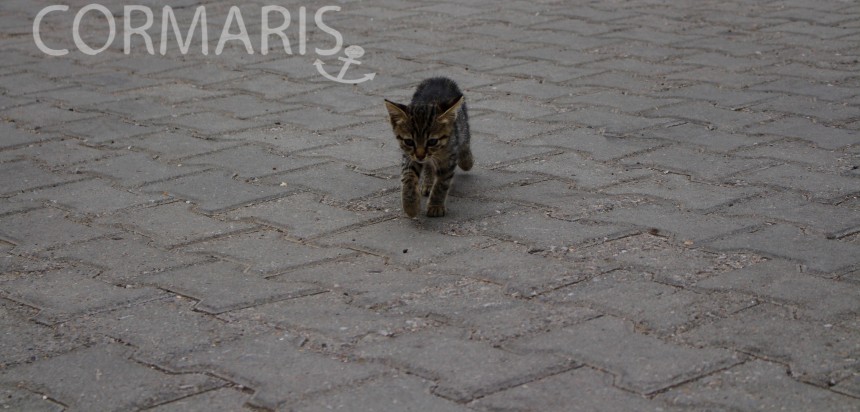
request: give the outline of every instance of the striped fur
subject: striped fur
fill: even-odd
[[[404,105],[385,100],[393,130],[403,152],[401,180],[402,184],[402,201],[404,210],[409,217],[416,217],[420,209],[420,195],[429,196],[427,215],[431,217],[444,216],[446,212],[445,203],[457,165],[466,172],[473,167],[473,158],[470,147],[470,136],[465,99],[455,82],[445,78],[432,78],[424,81],[418,86],[410,104]],[[419,183],[423,176],[423,181],[419,190]]]

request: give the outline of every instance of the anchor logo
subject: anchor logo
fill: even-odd
[[[356,59],[363,57],[365,52],[363,48],[355,45],[346,48],[345,50],[346,58],[342,57],[337,58],[345,63],[336,77],[331,75],[323,69],[324,62],[318,59],[314,63],[319,73],[326,78],[333,81],[346,84],[359,84],[371,80],[375,78],[375,73],[370,73],[361,78],[352,80],[344,79],[344,77],[350,66],[354,64],[359,65],[362,63]]]

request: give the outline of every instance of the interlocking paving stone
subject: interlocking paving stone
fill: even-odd
[[[360,359],[380,361],[424,378],[438,381],[436,386],[433,390],[434,394],[459,402],[465,402],[510,387],[572,368],[575,363],[556,356],[539,354],[516,354],[492,347],[482,342],[466,340],[455,331],[447,330],[438,331],[432,330],[404,335],[387,340],[360,345],[356,350],[356,354]],[[428,344],[428,336],[433,336],[433,344]]]
[[[736,314],[726,319],[699,327],[681,335],[681,339],[694,344],[723,347],[745,352],[766,359],[789,365],[791,376],[820,385],[838,381],[856,373],[856,361],[860,349],[850,330],[819,321],[795,320],[790,311],[770,304],[761,304]]]
[[[86,225],[67,219],[66,212],[57,209],[45,208],[17,214],[6,215],[0,218],[0,238],[16,245],[16,252],[30,253],[48,249],[67,244],[89,240],[116,232],[102,228]]]
[[[163,200],[162,196],[137,194],[126,190],[113,188],[108,182],[100,179],[92,179],[60,186],[38,190],[17,195],[13,199],[29,201],[42,201],[47,202],[71,209],[82,214],[99,215],[108,214],[119,210],[141,205],[153,204]]]
[[[814,410],[823,409],[835,411],[849,411],[855,409],[858,401],[818,387],[795,381],[788,375],[785,367],[778,364],[759,360],[754,360],[690,383],[687,383],[657,396],[657,399],[679,407],[700,409],[775,410]]]
[[[249,399],[251,395],[244,393],[237,389],[229,388],[219,388],[221,389],[212,390],[195,395],[179,399],[170,403],[166,403],[150,409],[155,412],[203,412],[217,410],[226,410],[237,411],[242,409]]]
[[[339,163],[330,163],[273,176],[261,180],[262,183],[277,184],[285,184],[287,188],[296,187],[306,187],[323,193],[327,196],[339,201],[349,201],[393,190],[399,186],[399,181],[385,179],[367,175],[352,169],[346,165]]]
[[[342,392],[324,396],[303,402],[292,410],[304,412],[342,410],[382,411],[403,408],[407,410],[420,410],[446,412],[469,412],[469,409],[431,393],[432,382],[419,378],[406,375],[395,375],[376,380]]]
[[[694,181],[686,176],[671,173],[644,180],[616,185],[604,189],[605,193],[616,194],[633,194],[651,196],[670,200],[687,209],[710,209],[729,204],[764,191],[760,189],[738,186],[732,186],[711,184]]]
[[[763,300],[800,307],[802,317],[829,321],[860,311],[860,287],[850,283],[824,279],[800,272],[797,264],[777,260],[773,260],[718,275],[696,283],[694,287],[706,290],[738,291]]]
[[[663,143],[653,139],[636,139],[620,138],[602,135],[592,129],[579,129],[571,130],[563,129],[520,142],[524,145],[535,145],[555,147],[588,153],[588,158],[600,161],[606,161],[626,156],[639,151],[650,149]]]
[[[859,250],[858,246],[850,243],[827,239],[822,236],[808,235],[801,230],[785,224],[776,224],[729,236],[708,243],[709,247],[725,250],[751,250],[799,261],[807,265],[811,269],[827,273],[837,271],[842,268],[855,264],[860,260]]]
[[[294,402],[317,393],[328,392],[349,386],[366,379],[380,376],[385,372],[382,367],[362,362],[347,362],[298,348],[288,335],[281,332],[252,336],[228,343],[207,348],[177,359],[171,363],[177,368],[192,370],[202,368],[215,369],[219,375],[256,390],[249,403],[258,407],[274,409],[288,401]]]
[[[828,149],[837,149],[848,145],[860,143],[860,138],[857,133],[843,129],[825,126],[806,119],[795,117],[789,117],[770,123],[746,129],[745,132],[796,138],[812,142],[820,147]]]
[[[150,155],[132,152],[127,154],[87,163],[78,166],[77,171],[94,174],[118,181],[122,185],[128,187],[136,187],[148,183],[169,179],[201,171],[203,167],[194,165],[186,166],[179,163],[170,164],[158,161]]]
[[[222,314],[221,317],[231,322],[244,320],[261,323],[300,334],[309,340],[312,346],[330,350],[357,343],[364,339],[373,339],[373,337],[398,335],[425,328],[434,323],[430,320],[422,317],[383,312],[369,308],[364,308],[346,304],[339,295],[331,292],[306,297],[272,303]]]
[[[520,410],[569,411],[573,404],[578,411],[600,411],[604,410],[671,411],[675,410],[662,402],[651,400],[618,388],[613,385],[613,376],[589,367],[580,367],[568,372],[551,376],[486,396],[469,404],[469,406],[481,411]]]
[[[169,297],[137,305],[81,317],[64,325],[71,330],[79,330],[84,329],[119,340],[136,348],[133,358],[153,362],[162,361],[191,352],[196,348],[209,346],[238,338],[254,329],[241,322],[227,324],[211,315],[193,311],[194,301],[179,297]]]
[[[632,231],[631,226],[612,224],[597,225],[559,219],[532,211],[513,211],[503,215],[491,217],[478,223],[480,232],[509,240],[515,240],[531,246],[540,248],[565,247],[613,238]]]
[[[291,11],[290,55],[275,37],[267,55],[260,54],[261,5],[240,5],[255,53],[233,40],[219,57],[211,48],[231,4],[208,4],[210,54],[200,54],[198,35],[184,55],[169,38],[170,54],[150,56],[141,36],[132,35],[132,55],[124,55],[120,39],[96,57],[83,54],[71,41],[73,11],[49,13],[40,29],[47,45],[71,50],[67,56],[49,57],[34,48],[30,22],[44,5],[24,0],[5,0],[0,17],[0,193],[0,334],[7,338],[0,351],[0,407],[16,410],[355,410],[699,410],[798,409],[855,410],[858,403],[858,244],[860,92],[856,77],[860,6],[843,1],[709,2],[631,0],[620,4],[504,1],[422,4],[374,0],[347,2],[323,20],[365,53],[344,72],[346,80],[376,72],[374,80],[350,86],[323,79],[312,62],[319,57],[336,76],[347,53],[321,56],[314,49],[334,46],[332,33],[308,29],[306,53],[299,51],[298,5]],[[407,102],[421,79],[444,75],[457,81],[469,102],[475,169],[456,174],[444,219],[405,219],[400,204],[400,157],[381,98]],[[80,33],[91,46],[108,39],[102,16],[83,18]],[[200,0],[171,2],[181,27],[191,21]],[[367,349],[387,351],[385,365],[360,359]],[[142,13],[134,12],[133,27],[145,23]]]
[[[210,166],[234,172],[241,178],[256,178],[277,173],[283,171],[302,168],[313,164],[320,163],[320,161],[303,157],[290,156],[274,153],[256,145],[246,145],[221,150],[184,159],[182,163],[190,165],[199,165]]]
[[[14,161],[16,162],[0,163],[0,181],[2,185],[0,190],[4,194],[13,194],[18,192],[57,185],[62,183],[81,179],[77,177],[55,173],[48,172],[27,161]]]
[[[25,389],[16,387],[12,385],[0,385],[0,408],[15,410],[24,410],[36,412],[60,412],[66,409],[62,405],[34,392],[28,391]]]
[[[240,262],[251,267],[252,271],[264,274],[274,274],[291,268],[324,260],[334,259],[338,257],[352,252],[344,249],[313,247],[287,239],[277,231],[264,231],[225,236],[184,247],[183,251],[196,253],[206,256],[214,256],[223,257]]]
[[[240,265],[221,262],[216,262],[173,270],[141,278],[141,282],[200,300],[195,309],[203,312],[215,314],[257,305],[273,301],[291,299],[321,292],[319,288],[305,283],[295,282],[287,283],[270,281],[255,274],[246,273]]]
[[[690,240],[697,242],[716,237],[723,234],[759,224],[756,220],[740,218],[725,218],[714,215],[705,215],[691,211],[681,210],[675,207],[667,207],[647,204],[632,208],[615,209],[589,216],[589,220],[602,221],[609,223],[627,223],[651,231],[657,229],[661,235],[673,235],[681,240]]]
[[[522,162],[506,167],[505,170],[520,172],[529,172],[545,174],[568,180],[576,180],[576,188],[591,189],[607,186],[621,182],[653,175],[654,173],[645,169],[624,167],[610,166],[571,152],[566,152],[555,156]]]
[[[29,319],[33,313],[14,307],[9,301],[1,301],[0,306],[0,325],[3,344],[0,348],[0,368],[5,369],[16,364],[35,361],[40,358],[69,351],[75,348],[89,343],[88,339],[48,327],[37,323]],[[0,398],[0,407],[4,407],[3,403],[8,398]]]
[[[170,247],[194,242],[225,234],[248,229],[254,226],[239,222],[224,222],[211,218],[195,214],[189,210],[189,205],[179,202],[162,205],[125,211],[111,216],[103,217],[97,220],[103,224],[119,226],[141,234],[152,239],[162,245]]]
[[[131,350],[121,345],[111,344],[90,347],[46,360],[4,371],[0,376],[0,380],[10,383],[17,383],[24,387],[50,393],[52,398],[69,407],[84,410],[120,410],[139,409],[213,389],[224,385],[223,381],[201,374],[170,375],[129,360]]]
[[[836,206],[814,202],[810,202],[798,195],[781,193],[773,193],[766,196],[749,199],[745,201],[737,202],[719,211],[719,214],[727,216],[764,216],[773,220],[797,223],[806,228],[825,233],[828,238],[838,238],[860,230],[860,214],[848,207]]]
[[[129,288],[122,286],[117,286],[89,278],[93,275],[70,269],[58,269],[34,276],[29,276],[4,283],[4,288],[10,288],[2,294],[10,299],[29,305],[40,310],[35,319],[40,323],[55,324],[84,315],[164,297],[164,293],[154,288],[144,287]]]
[[[675,172],[713,181],[720,181],[730,175],[737,174],[746,175],[740,172],[763,167],[775,162],[766,160],[739,159],[732,156],[706,152],[702,150],[674,146],[670,147],[659,148],[653,151],[627,157],[621,160],[623,164],[631,166],[641,165]]]
[[[440,234],[426,229],[421,230],[416,228],[419,223],[412,219],[398,218],[360,228],[320,239],[318,242],[327,245],[332,245],[375,253],[380,253],[391,258],[395,262],[406,265],[414,265],[431,261],[445,254],[465,250],[487,244],[492,243],[492,239],[482,236],[467,236],[463,237]]]
[[[472,249],[447,257],[443,260],[422,266],[420,270],[435,273],[448,273],[477,279],[505,286],[505,293],[520,297],[528,297],[581,281],[596,273],[600,273],[601,268],[585,265],[575,265],[570,262],[552,257],[545,257],[527,252],[529,248],[508,243],[502,243],[478,249]],[[475,268],[467,269],[466,266],[472,263],[477,263]]]
[[[172,196],[187,200],[196,204],[199,210],[208,213],[217,213],[247,205],[271,200],[295,191],[287,188],[246,183],[235,179],[231,173],[219,171],[209,171],[204,173],[191,175],[172,180],[151,184],[143,187],[139,190],[149,193],[158,193],[168,196]]]
[[[267,202],[235,209],[228,213],[229,218],[251,220],[284,229],[288,236],[298,239],[311,238],[343,229],[382,217],[382,213],[375,211],[350,211],[323,203],[319,195],[308,193],[300,193]]]
[[[174,267],[190,265],[202,261],[201,257],[182,253],[170,252],[151,246],[146,239],[139,236],[124,234],[116,234],[111,236],[71,245],[63,246],[42,254],[54,260],[69,260],[83,263],[101,269],[97,279],[108,282],[126,282]]]
[[[511,344],[517,350],[538,351],[550,351],[568,356],[577,361],[612,373],[615,377],[615,385],[627,390],[647,395],[708,374],[741,362],[743,357],[727,350],[706,348],[698,349],[667,343],[654,337],[637,333],[630,323],[608,316],[603,316],[586,322],[551,331],[544,334],[522,338]]]

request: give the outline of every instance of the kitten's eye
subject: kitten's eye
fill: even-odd
[[[427,146],[429,147],[436,146],[434,145],[438,144],[438,139],[431,139],[427,141]]]
[[[410,139],[407,139],[403,141],[405,145],[412,147],[415,147],[415,143],[414,140]]]

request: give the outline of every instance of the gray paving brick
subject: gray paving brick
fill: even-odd
[[[600,133],[607,133],[611,135],[620,135],[647,128],[664,125],[674,122],[672,119],[650,118],[635,116],[597,109],[587,108],[546,116],[540,119],[552,122],[556,122],[571,123],[588,127],[596,130]]]
[[[515,410],[568,411],[573,404],[581,411],[621,410],[654,411],[670,411],[674,409],[659,401],[654,401],[618,388],[613,385],[613,376],[606,373],[589,367],[580,367],[568,372],[548,377],[487,396],[470,403],[469,406],[482,411],[493,411],[511,409]]]
[[[701,322],[723,317],[756,304],[753,298],[728,296],[713,297],[683,289],[651,281],[647,273],[620,270],[597,276],[576,284],[553,291],[545,296],[548,301],[579,304],[634,322],[639,330],[654,332],[661,336],[670,336],[695,326]],[[615,296],[627,296],[624,300],[614,299]]]
[[[154,127],[126,122],[111,116],[104,116],[98,118],[66,123],[57,126],[44,128],[47,131],[80,138],[85,142],[94,144],[107,143],[124,138],[134,137],[148,134],[163,131],[163,128]]]
[[[860,116],[860,108],[849,106],[844,102],[838,103],[819,101],[815,98],[798,96],[781,96],[781,97],[759,103],[751,107],[752,110],[783,113],[801,117],[814,117],[827,123],[832,124],[836,124],[854,119]]]
[[[356,138],[345,139],[335,144],[302,152],[302,156],[311,157],[333,158],[349,165],[366,170],[376,170],[400,165],[401,157],[401,151],[394,137],[385,135],[372,140]]]
[[[825,200],[843,197],[856,192],[858,187],[856,178],[834,174],[817,172],[811,168],[792,164],[781,164],[776,166],[741,175],[737,179],[751,183],[773,186],[795,190],[808,194],[817,200]]]
[[[160,121],[167,125],[177,126],[185,129],[189,129],[205,136],[220,135],[225,135],[260,126],[266,122],[257,119],[251,120],[242,120],[228,117],[217,113],[209,112],[202,112],[197,113],[165,118]]]
[[[166,403],[150,409],[155,412],[203,412],[215,410],[232,410],[237,411],[242,409],[244,404],[249,400],[250,395],[244,393],[239,390],[230,388],[220,388],[195,395],[179,399],[170,403]]]
[[[548,355],[527,355],[515,354],[491,347],[485,343],[466,340],[453,331],[444,331],[419,332],[376,343],[370,343],[356,348],[357,356],[362,359],[381,361],[426,379],[437,380],[437,386],[433,390],[434,394],[462,403],[497,391],[572,368],[575,364],[562,358]],[[427,345],[428,336],[434,336],[434,344]]]
[[[248,404],[259,407],[274,409],[286,402],[295,402],[315,394],[322,393],[350,386],[354,383],[383,375],[384,370],[379,366],[355,362],[346,362],[299,348],[282,332],[247,337],[230,343],[215,346],[195,352],[173,362],[176,368],[193,370],[203,368],[209,369],[233,381],[237,381],[245,386],[256,390]],[[294,372],[298,370],[305,372],[299,374]],[[289,368],[282,367],[290,364]]]
[[[593,265],[615,268],[616,267],[625,267],[654,274],[653,281],[681,287],[690,287],[695,283],[716,274],[745,267],[763,261],[762,257],[753,253],[716,253],[700,249],[690,242],[683,245],[675,245],[664,238],[648,234],[638,234],[572,251],[570,260],[577,262],[589,262]]]
[[[236,95],[224,97],[212,98],[201,101],[188,104],[188,106],[194,109],[211,110],[225,112],[239,119],[247,119],[265,115],[279,113],[301,107],[295,104],[290,105],[281,103],[270,102],[246,95]]]
[[[42,189],[17,195],[12,199],[27,201],[38,201],[49,202],[61,207],[70,209],[81,214],[98,215],[108,214],[119,210],[135,206],[153,204],[162,200],[162,196],[148,195],[142,195],[125,190],[112,188],[107,181],[99,179],[92,179],[54,187]]]
[[[760,222],[756,220],[740,218],[725,218],[714,215],[706,215],[673,207],[646,204],[633,208],[614,209],[603,213],[598,213],[590,216],[588,220],[603,221],[609,223],[625,223],[636,226],[644,230],[652,231],[656,228],[662,236],[670,235],[680,240],[699,242],[747,227],[758,225]]]
[[[703,100],[715,105],[717,108],[738,110],[749,107],[754,110],[761,111],[760,107],[756,106],[757,102],[766,101],[777,101],[785,96],[778,96],[772,93],[759,91],[751,91],[747,89],[736,89],[724,87],[722,85],[700,84],[694,84],[685,87],[669,89],[658,93],[660,96],[669,97],[678,97],[693,100]]]
[[[287,156],[269,151],[264,148],[254,145],[243,145],[183,159],[182,163],[190,165],[199,165],[210,166],[230,171],[236,173],[243,178],[257,178],[289,170],[301,168],[321,162],[318,160],[295,156]]]
[[[216,262],[177,269],[141,278],[139,281],[185,296],[201,301],[195,305],[195,310],[216,314],[279,300],[291,299],[321,292],[318,288],[306,283],[294,282],[286,283],[267,280],[255,274],[246,273],[241,266],[228,263]]]
[[[778,92],[813,97],[825,101],[831,101],[838,102],[852,97],[857,95],[856,89],[848,87],[842,87],[824,82],[820,82],[813,80],[798,78],[783,78],[767,83],[755,85],[751,90],[761,91]]]
[[[611,166],[589,159],[584,156],[570,152],[566,152],[561,154],[523,162],[505,167],[505,170],[520,172],[531,172],[545,174],[565,180],[572,180],[576,182],[576,188],[583,189],[595,189],[655,174],[647,169]]]
[[[164,79],[176,79],[191,83],[198,86],[204,86],[225,81],[237,79],[243,77],[243,72],[221,68],[213,64],[204,64],[178,69],[172,70],[157,74],[156,77]]]
[[[0,408],[16,410],[24,410],[36,412],[60,412],[64,410],[62,405],[35,393],[22,388],[17,388],[11,385],[0,386]]]
[[[205,139],[192,136],[189,134],[170,131],[156,133],[145,136],[130,137],[113,141],[109,146],[113,148],[120,148],[137,151],[142,150],[157,156],[161,160],[179,164],[180,159],[223,149],[236,145],[237,142]]]
[[[4,371],[0,379],[8,383],[16,382],[23,386],[46,392],[54,399],[69,407],[84,410],[123,410],[143,408],[223,386],[222,381],[200,374],[169,375],[129,360],[130,350],[120,345],[98,345],[32,364]]]
[[[56,330],[29,320],[38,310],[25,310],[5,300],[0,303],[0,325],[3,330],[2,334],[3,344],[0,350],[0,366],[5,369],[17,364],[37,361],[41,358],[66,352],[89,343],[89,339],[61,330]],[[4,402],[8,402],[9,398],[3,397],[0,401],[0,407],[4,407]]]
[[[60,139],[34,143],[15,151],[19,156],[34,159],[54,170],[68,170],[70,165],[83,162],[95,160],[109,156],[110,154],[99,150],[82,145],[77,140],[71,139]]]
[[[169,268],[193,264],[202,261],[200,257],[180,253],[170,252],[151,246],[146,239],[139,236],[115,234],[111,236],[61,247],[41,254],[55,260],[70,260],[87,264],[99,269],[98,280],[117,283],[130,282],[137,278],[160,272]]]
[[[241,79],[219,84],[216,88],[224,90],[237,90],[242,92],[255,94],[269,100],[282,100],[293,96],[300,95],[329,86],[331,83],[315,83],[307,81],[300,82],[293,79],[286,79],[282,76],[267,74],[258,74],[250,78]]]
[[[446,254],[458,251],[466,250],[485,244],[492,243],[491,239],[481,236],[457,236],[445,235],[430,231],[416,231],[417,222],[411,219],[399,218],[371,225],[320,239],[318,242],[327,245],[332,245],[374,253],[379,253],[398,263],[410,266],[430,262]]]
[[[721,130],[712,130],[706,126],[692,123],[684,123],[665,128],[652,129],[638,134],[642,137],[666,139],[683,143],[697,145],[713,151],[726,152],[745,146],[754,145],[778,139],[774,136],[752,136],[741,134],[728,133]]]
[[[739,159],[729,155],[724,155],[683,147],[669,147],[659,148],[650,152],[635,155],[622,159],[621,163],[631,166],[646,166],[682,174],[686,174],[706,180],[717,181],[724,180],[727,176],[762,167],[775,162],[764,160]]]
[[[281,234],[275,231],[263,231],[243,234],[231,235],[186,246],[183,251],[192,252],[207,256],[218,256],[240,262],[250,267],[253,272],[264,274],[273,274],[287,270],[291,268],[325,260],[334,259],[350,252],[345,249],[312,247],[286,238]]]
[[[627,390],[646,395],[713,372],[740,362],[742,357],[732,352],[718,349],[696,349],[667,343],[656,338],[635,332],[632,324],[609,316],[605,316],[593,320],[559,329],[540,335],[520,339],[510,345],[522,350],[545,350],[565,355],[586,365],[608,371],[615,376],[615,385]]]
[[[140,76],[136,76],[116,71],[112,72],[99,72],[77,76],[75,78],[75,82],[94,87],[105,92],[119,92],[161,84],[161,81],[145,78]]]
[[[83,224],[74,221],[67,218],[66,213],[60,210],[49,208],[43,208],[17,214],[7,215],[0,217],[0,238],[16,245],[15,252],[27,254],[57,247],[62,245],[84,241],[111,234],[116,231]]]
[[[475,164],[480,167],[495,168],[520,160],[533,159],[546,156],[555,152],[553,149],[519,145],[514,143],[508,143],[481,136],[477,137],[473,140],[470,145],[475,155]],[[464,175],[471,173],[461,173],[458,175]]]
[[[312,238],[380,218],[383,214],[376,211],[350,211],[323,203],[319,195],[308,193],[301,193],[267,202],[236,209],[228,213],[229,217],[235,219],[249,219],[267,225],[275,226],[284,229],[288,236],[297,239]]]
[[[304,187],[324,194],[333,199],[344,202],[396,190],[400,181],[383,179],[371,176],[352,170],[347,166],[340,163],[329,163],[318,166],[278,175],[263,179],[262,183],[279,185],[286,182],[286,188]]]
[[[829,127],[808,120],[795,117],[787,117],[774,122],[747,129],[746,132],[789,137],[806,140],[826,149],[837,149],[842,147],[860,142],[860,138],[857,133],[849,130]]]
[[[421,317],[382,312],[371,308],[364,308],[350,305],[344,302],[343,295],[332,293],[324,293],[311,296],[266,304],[224,314],[220,316],[232,322],[242,320],[270,325],[301,335],[310,341],[306,344],[324,350],[340,351],[366,339],[372,340],[379,337],[398,335],[426,328],[434,324],[432,320]]]
[[[57,269],[35,276],[21,278],[4,283],[4,288],[9,288],[2,293],[6,298],[40,309],[35,321],[46,324],[54,324],[85,315],[99,312],[127,305],[153,300],[164,296],[163,292],[153,288],[145,287],[126,288],[91,279],[83,273],[79,273],[70,269]],[[93,276],[94,272],[86,275]]]
[[[0,132],[4,137],[0,143],[0,147],[7,148],[25,145],[45,140],[53,137],[53,136],[35,133],[17,128],[14,122],[2,121],[0,124]]]
[[[223,321],[206,314],[194,311],[192,300],[179,297],[167,297],[131,307],[125,307],[79,318],[64,325],[72,330],[85,330],[110,337],[131,345],[135,348],[134,358],[154,363],[167,361],[173,358],[192,352],[195,348],[206,347],[223,342],[234,340],[254,330],[254,327],[238,322],[225,325]]]
[[[807,228],[822,232],[829,238],[838,238],[856,232],[860,227],[860,218],[855,211],[848,208],[806,201],[802,196],[782,193],[773,193],[768,195],[734,203],[729,207],[722,209],[719,214],[729,216],[764,216],[771,220],[797,223]]]
[[[680,99],[662,98],[657,98],[630,94],[623,91],[616,91],[601,91],[593,93],[563,97],[554,100],[552,103],[568,105],[579,105],[590,106],[597,105],[611,107],[625,113],[636,113],[644,111],[653,110],[659,107],[679,103]]]
[[[279,150],[288,153],[333,144],[339,142],[341,138],[328,134],[318,134],[305,131],[301,132],[291,128],[287,128],[276,124],[275,126],[253,129],[227,135],[219,136],[219,139],[233,142],[237,141],[250,142],[257,142],[269,145]]]
[[[682,119],[700,123],[714,129],[732,132],[738,131],[747,126],[760,123],[774,118],[774,116],[764,113],[757,113],[741,110],[729,110],[717,107],[709,103],[697,102],[686,102],[679,105],[663,107],[647,112],[647,116],[652,116],[664,118]]]
[[[738,200],[763,192],[761,189],[738,186],[734,186],[711,184],[694,181],[686,176],[670,173],[645,180],[619,184],[604,189],[605,193],[616,194],[632,194],[652,196],[672,201],[685,208],[703,210],[715,208],[722,205],[733,204]]]
[[[742,410],[813,409],[824,409],[836,411],[849,411],[857,406],[857,401],[821,388],[795,381],[788,375],[785,367],[775,363],[758,360],[754,360],[673,389],[665,393],[658,395],[657,399],[680,407],[695,408],[720,409],[725,408]]]
[[[293,409],[297,411],[315,411],[348,410],[352,409],[370,411],[381,411],[393,408],[405,408],[417,410],[429,410],[443,412],[466,412],[471,410],[441,397],[432,395],[430,391],[433,383],[423,379],[402,375],[395,375],[388,378],[382,378],[360,386],[305,402]]]
[[[186,166],[179,163],[170,164],[157,161],[150,155],[134,152],[88,163],[77,166],[77,171],[93,174],[111,179],[126,187],[135,187],[150,183],[198,172],[205,168],[198,166]]]
[[[187,204],[178,202],[124,211],[111,216],[106,216],[98,219],[98,223],[123,227],[152,239],[162,245],[170,247],[191,243],[221,235],[249,229],[252,225],[239,222],[223,222],[191,212]]]
[[[514,240],[541,249],[546,249],[570,247],[585,243],[597,242],[619,236],[631,232],[631,226],[613,224],[597,225],[559,219],[529,210],[527,211],[513,211],[503,215],[490,217],[478,223],[480,229],[484,233],[508,240]]]
[[[190,175],[173,180],[150,184],[141,188],[141,191],[149,193],[159,193],[187,200],[196,204],[198,209],[207,213],[217,213],[255,203],[268,201],[290,193],[293,189],[240,182],[233,178],[231,173],[226,173],[219,171],[211,171],[199,174]]]
[[[571,219],[577,219],[597,212],[632,206],[636,205],[641,199],[631,197],[598,195],[583,191],[576,190],[573,184],[556,180],[544,180],[532,183],[529,182],[487,191],[482,197],[504,201],[508,203],[512,202],[524,205],[544,207],[554,209],[553,215]]]
[[[149,98],[134,98],[124,100],[107,102],[90,107],[89,109],[107,113],[136,122],[146,122],[161,118],[170,118],[189,113],[194,110],[186,107],[178,107],[174,105],[169,106],[158,102],[157,100]]]
[[[597,312],[585,308],[567,305],[555,307],[534,301],[515,299],[505,295],[509,288],[489,284],[482,280],[465,279],[454,282],[433,285],[411,294],[404,295],[389,311],[396,313],[403,313],[430,319],[440,319],[447,325],[452,325],[468,330],[470,339],[494,342],[501,342],[511,338],[579,322],[599,316]]]
[[[804,318],[831,321],[842,316],[849,316],[860,309],[860,298],[858,298],[858,287],[849,283],[824,279],[800,272],[797,264],[778,260],[773,260],[734,271],[723,273],[696,283],[696,288],[708,290],[737,291],[767,301],[801,307],[800,313]]]
[[[787,364],[790,369],[790,376],[820,385],[838,381],[852,375],[856,370],[856,357],[859,350],[850,332],[830,324],[817,321],[795,320],[789,311],[769,304],[762,304],[736,314],[732,317],[699,327],[681,335],[681,339],[699,345],[703,344],[728,348],[752,354],[764,359]]]
[[[710,247],[726,250],[754,250],[771,255],[786,258],[804,263],[811,269],[827,273],[833,272],[856,263],[858,259],[857,246],[847,242],[826,239],[822,236],[807,235],[802,231],[789,225],[778,224],[767,226],[754,231],[741,233],[708,243]]]
[[[0,173],[2,185],[2,194],[9,195],[24,191],[48,187],[80,179],[80,177],[58,174],[45,171],[28,161],[18,161],[14,162],[0,163]]]

